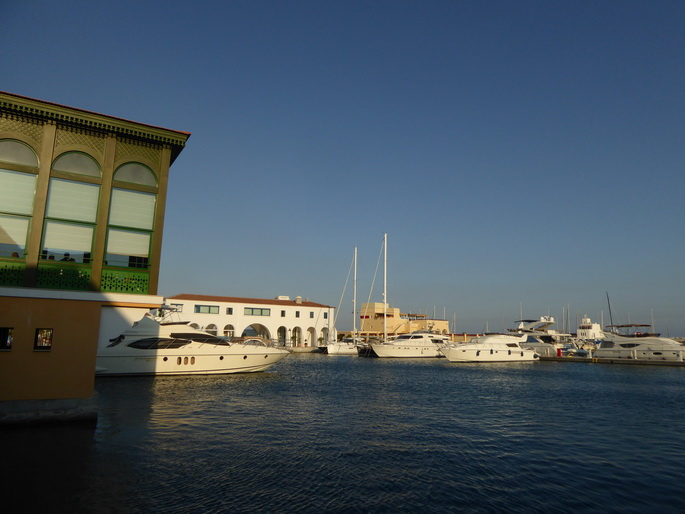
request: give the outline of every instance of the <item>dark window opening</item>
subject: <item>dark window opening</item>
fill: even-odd
[[[12,350],[13,334],[13,327],[0,327],[0,350]]]

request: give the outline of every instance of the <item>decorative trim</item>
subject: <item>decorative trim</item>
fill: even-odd
[[[184,147],[190,133],[157,127],[110,116],[24,97],[0,91],[0,111],[11,117],[17,117],[65,126],[81,130],[114,135],[136,141],[165,145],[169,145],[172,149],[172,154],[175,158]]]

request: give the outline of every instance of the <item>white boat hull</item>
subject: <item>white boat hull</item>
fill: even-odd
[[[108,354],[104,352],[96,358],[96,375],[201,375],[257,372],[263,371],[287,356],[289,352],[282,349],[235,344],[229,347],[217,347],[211,352],[202,351],[191,344],[179,350],[131,350]]]
[[[683,361],[685,357],[685,346],[673,339],[651,335],[635,337],[629,337],[614,333],[605,333],[599,346],[593,353],[593,357],[605,359],[619,359],[647,361]]]
[[[449,347],[451,348],[443,348],[442,353],[450,362],[518,362],[535,361],[538,357],[535,351],[522,349],[494,349]]]
[[[593,358],[612,359],[640,360],[649,361],[672,361],[683,362],[685,355],[685,351],[644,350],[625,350],[615,349],[613,350],[596,350],[593,354]]]
[[[330,355],[356,355],[358,354],[356,345],[352,344],[342,343],[335,343],[327,346],[327,353]]]
[[[109,340],[110,344],[98,349],[96,361],[96,375],[200,375],[257,372],[265,370],[289,354],[287,350],[276,348],[258,338],[241,339],[233,342],[196,329],[183,322],[162,322],[150,314],[146,315],[117,337]]]
[[[437,358],[442,357],[439,347],[435,345],[427,346],[405,345],[391,344],[373,344],[371,346],[377,357],[382,358]]]
[[[481,336],[473,339],[469,343],[456,344],[443,347],[441,351],[446,358],[451,362],[520,362],[533,361],[538,359],[538,354],[533,349],[525,349],[521,347],[524,337],[499,334]]]

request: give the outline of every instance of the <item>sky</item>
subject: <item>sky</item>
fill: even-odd
[[[285,295],[339,307],[337,329],[352,329],[352,257],[358,247],[357,303],[383,300],[382,235],[388,233],[387,302],[403,311],[450,319],[458,333],[506,330],[518,319],[554,315],[560,330],[566,318],[574,331],[583,314],[605,323],[652,323],[664,335],[685,336],[685,236],[685,3],[681,0],[524,0],[232,1],[122,0],[115,2],[24,0],[0,1],[0,46],[4,48],[0,90],[193,134],[170,171],[159,295],[187,293],[262,298]]]

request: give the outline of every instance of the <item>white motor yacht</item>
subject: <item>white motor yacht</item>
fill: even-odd
[[[232,339],[218,337],[212,334],[195,329],[186,322],[166,322],[147,313],[143,318],[117,337],[110,340],[110,344],[98,349],[96,364],[96,375],[177,375],[241,373],[262,371],[289,355],[288,350],[272,347],[269,342],[257,337]]]
[[[542,316],[539,320],[527,319],[517,320],[518,325],[516,329],[509,329],[510,335],[525,336],[520,344],[522,348],[527,349],[534,350],[538,356],[552,357],[558,355],[558,347],[554,338],[550,333],[550,327],[555,324],[554,318],[550,316]]]
[[[384,358],[431,358],[442,357],[440,350],[441,347],[451,342],[448,336],[429,332],[412,332],[414,333],[400,335],[389,341],[371,344],[371,348],[377,357]]]
[[[593,357],[611,359],[656,360],[660,361],[664,360],[683,361],[685,356],[685,346],[673,339],[659,336],[660,334],[642,330],[646,328],[651,328],[651,325],[637,324],[626,324],[622,325],[607,325],[608,331],[603,331],[603,335],[598,347],[593,353]]]
[[[539,358],[537,354],[533,349],[525,349],[520,344],[525,341],[526,336],[518,336],[503,334],[492,334],[476,337],[465,343],[455,343],[441,348],[442,354],[451,362],[512,362],[533,361]]]

